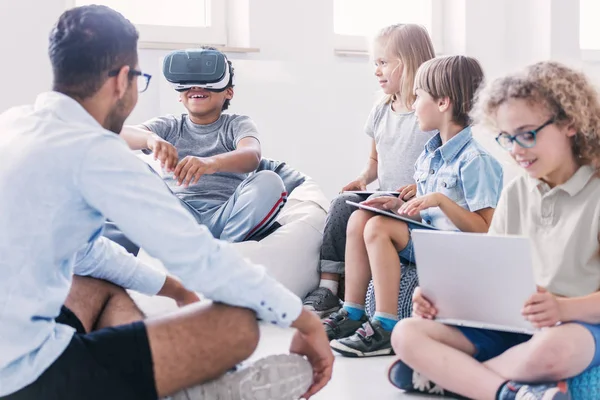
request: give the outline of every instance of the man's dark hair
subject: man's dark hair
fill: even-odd
[[[227,62],[230,70],[230,80],[226,88],[233,87],[234,87],[233,81],[234,77],[234,68],[231,61],[227,58]],[[228,109],[230,105],[231,101],[230,99],[226,99],[222,107],[222,111],[224,111]],[[208,50],[221,51],[216,48],[211,46],[201,46],[201,49]]]
[[[49,44],[49,53],[54,75],[53,89],[80,100],[93,96],[100,88],[108,78],[108,73],[128,65],[133,69],[137,64],[137,49],[138,33],[133,24],[119,13],[105,6],[91,5],[71,9],[63,13],[50,33]]]

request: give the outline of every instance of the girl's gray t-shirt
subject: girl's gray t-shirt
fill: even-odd
[[[380,102],[374,107],[369,116],[365,126],[365,133],[375,140],[378,157],[378,176],[380,190],[396,190],[405,185],[414,183],[414,168],[416,160],[423,151],[427,142],[434,136],[435,132],[424,132],[420,129],[414,112],[398,113],[392,110],[391,103]]]

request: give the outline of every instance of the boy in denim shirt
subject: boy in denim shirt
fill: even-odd
[[[419,68],[415,82],[415,93],[417,97],[414,107],[422,131],[440,131],[426,145],[415,166],[417,197],[406,203],[395,197],[380,197],[367,200],[363,203],[410,217],[419,217],[425,223],[440,229],[473,232],[487,232],[502,188],[502,169],[499,163],[473,139],[468,117],[474,93],[483,79],[482,69],[475,59],[462,56],[431,59]],[[349,221],[346,251],[346,301],[342,310],[324,321],[333,349],[343,355],[360,357],[392,354],[391,333],[398,320],[398,297],[400,289],[401,263],[414,266],[415,262],[409,224],[384,216],[374,216],[369,211],[357,210]],[[370,322],[364,312],[364,300],[371,277],[375,286],[376,313]],[[370,219],[363,230],[356,229],[365,219]],[[403,297],[412,293],[400,293]]]

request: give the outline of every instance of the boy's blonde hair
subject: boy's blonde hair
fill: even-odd
[[[386,53],[397,57],[402,66],[402,73],[399,90],[401,103],[410,109],[415,100],[413,89],[414,80],[417,70],[422,63],[435,57],[433,45],[427,30],[422,26],[414,24],[395,24],[382,29],[375,38],[375,42],[383,47]],[[386,104],[396,100],[396,94],[389,96],[386,100]]]
[[[571,126],[578,132],[572,139],[573,152],[580,165],[591,164],[598,172],[600,165],[600,104],[597,90],[584,74],[559,63],[548,61],[537,63],[528,67],[524,71],[496,79],[484,88],[478,95],[472,115],[475,121],[492,128],[496,127],[495,120],[495,114],[501,105],[511,99],[522,99],[528,101],[531,105],[538,104],[543,106],[554,116],[556,124]]]
[[[417,72],[414,85],[414,90],[420,89],[431,95],[434,99],[449,98],[452,105],[452,117],[454,122],[462,126],[467,126],[470,122],[469,113],[472,107],[476,91],[482,82],[484,77],[483,71],[478,61],[474,58],[459,55],[459,56],[440,57],[430,60],[421,65]]]

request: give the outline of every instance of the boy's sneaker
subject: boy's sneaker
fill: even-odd
[[[171,400],[282,400],[297,399],[305,393],[312,384],[313,380],[313,371],[309,362],[299,355],[291,354],[289,355],[274,355],[261,359],[245,368],[230,372],[216,379],[179,392],[171,397]]]
[[[504,400],[571,400],[571,397],[566,380],[555,383],[525,384],[511,381],[505,384],[499,394],[499,399]]]
[[[303,303],[304,308],[315,313],[320,318],[324,318],[337,311],[341,308],[341,301],[329,288],[319,287],[308,294]]]
[[[345,356],[352,357],[366,357],[390,355],[394,354],[391,344],[391,338],[392,332],[384,330],[379,321],[375,320],[365,322],[362,327],[358,328],[354,334],[345,338],[334,340],[330,343],[333,350]]]
[[[408,393],[418,393],[432,395],[446,396],[459,399],[467,399],[464,397],[456,394],[444,389],[427,378],[423,375],[415,371],[403,362],[400,360],[396,360],[388,370],[388,379],[392,385]]]
[[[357,321],[350,319],[347,311],[343,307],[339,311],[332,314],[327,318],[322,321],[329,340],[345,338],[354,334],[359,327],[369,320],[365,314],[360,320]]]

